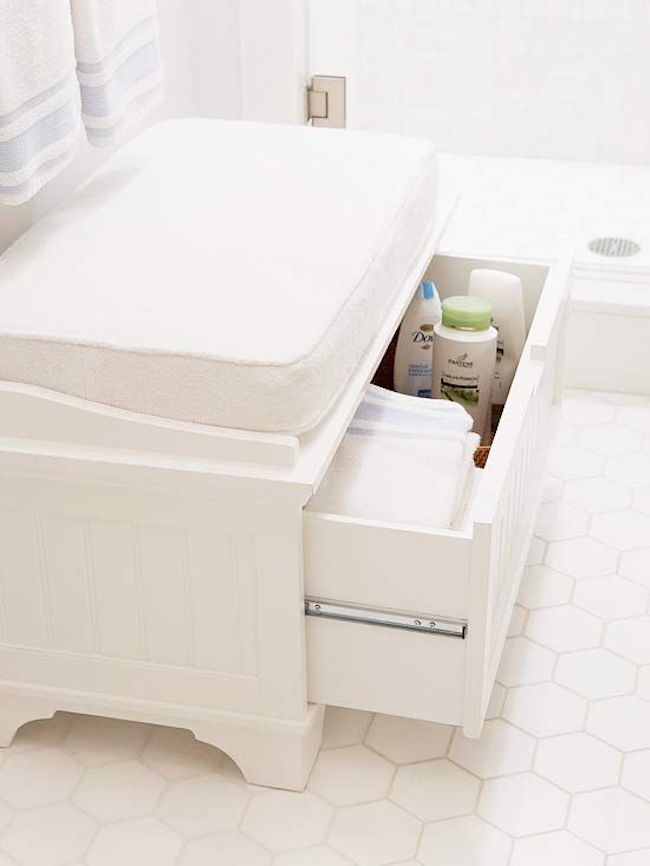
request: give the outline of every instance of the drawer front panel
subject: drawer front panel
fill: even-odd
[[[490,696],[525,564],[539,505],[546,461],[553,439],[558,414],[568,288],[568,262],[550,268],[530,332],[526,349],[515,378],[471,514],[474,524],[474,547],[471,585],[473,589],[469,612],[468,671],[465,728],[468,733],[479,734]]]
[[[558,264],[550,271],[530,335],[531,353],[528,375],[530,391],[526,410],[511,431],[508,427],[499,431],[512,449],[512,460],[495,513],[492,530],[501,542],[497,563],[491,620],[492,636],[488,672],[490,682],[495,675],[533,531],[540,499],[546,462],[553,439],[559,410],[559,400],[563,366],[568,292],[568,265]]]
[[[490,527],[494,569],[491,576],[490,599],[488,618],[487,676],[490,686],[498,666],[532,535],[540,498],[546,452],[552,434],[553,410],[542,392],[541,370],[537,369],[530,387],[526,409],[517,423],[517,433],[511,444],[512,451],[510,464],[505,481],[499,495]],[[488,686],[484,697],[487,701]]]
[[[305,566],[305,590],[307,596],[391,609],[417,612],[421,610],[435,615],[463,619],[467,614],[470,539],[455,533],[438,533],[406,527],[366,523],[355,519],[306,512],[304,520]]]
[[[314,702],[367,710],[451,724],[461,724],[464,679],[465,641],[460,639],[378,626],[313,618],[306,619],[309,699]]]

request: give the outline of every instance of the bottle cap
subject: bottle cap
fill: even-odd
[[[446,298],[442,303],[442,325],[447,327],[471,331],[481,331],[486,330],[490,327],[492,320],[492,306],[487,300],[474,296],[463,295]]]

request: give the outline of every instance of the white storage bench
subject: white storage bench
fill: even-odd
[[[252,783],[302,789],[320,744],[324,703],[459,724],[472,737],[480,732],[530,538],[556,412],[567,289],[568,263],[495,262],[433,255],[442,220],[431,221],[426,199],[395,210],[411,222],[393,223],[370,297],[382,305],[362,353],[335,358],[342,386],[327,382],[332,396],[321,419],[302,434],[230,426],[253,408],[239,391],[220,400],[209,384],[225,370],[204,354],[179,368],[165,346],[210,339],[210,317],[177,304],[164,281],[175,265],[162,252],[146,306],[133,277],[169,238],[170,225],[189,250],[173,277],[198,280],[220,266],[209,239],[190,234],[162,183],[148,174],[151,155],[139,145],[15,247],[0,273],[0,478],[0,745],[9,744],[20,724],[64,710],[181,726],[230,754]],[[514,271],[523,278],[529,337],[485,470],[476,469],[460,529],[445,532],[316,513],[308,506],[424,272],[434,279],[443,294],[465,292],[471,268],[488,264]],[[335,138],[337,169],[347,165],[345,194],[358,182],[369,197],[378,194],[364,139]],[[267,419],[315,415],[313,396],[297,402],[288,382],[271,372],[259,393],[270,392]],[[122,315],[128,337],[149,326],[152,343],[144,356],[107,344],[100,333],[87,334],[75,349],[70,336],[76,328],[102,329]],[[329,256],[308,250],[293,264],[287,247],[288,264],[318,277],[329,268]],[[416,144],[378,141],[374,159],[397,147],[408,165],[420,159]],[[345,251],[347,226],[323,225],[319,242]],[[62,311],[56,302],[84,282],[86,310]],[[98,245],[85,275],[79,259],[63,260],[71,244]],[[270,266],[284,250],[267,239],[258,262],[243,262],[243,270]],[[119,212],[109,233],[116,247],[109,257],[95,238],[114,208]],[[290,371],[305,388],[318,388],[310,360]],[[266,175],[273,142],[266,148],[249,147],[250,161]],[[314,190],[288,190],[286,199],[314,194],[332,197],[331,183],[316,179]],[[354,325],[378,310],[359,301],[344,314]],[[138,188],[156,207],[155,230],[139,211]],[[21,302],[31,280],[43,296],[33,312]],[[186,153],[187,126],[173,126],[167,134]],[[290,131],[259,132],[278,139],[277,160],[282,159]],[[202,383],[208,393],[210,417],[197,421]],[[358,221],[359,213],[342,193],[335,203]],[[262,328],[265,316],[252,308],[249,329]],[[233,208],[246,229],[246,215],[227,199],[226,224]],[[224,255],[245,256],[226,236]],[[134,301],[125,315],[118,289]],[[26,332],[24,317],[38,323],[39,333]],[[55,340],[42,333],[54,321],[58,328]],[[298,296],[283,299],[290,309],[305,300]],[[287,406],[278,404],[277,388],[286,389]],[[340,305],[324,305],[322,315],[335,315]],[[358,263],[350,257],[348,272],[358,278]],[[145,164],[145,186],[134,181]],[[388,180],[382,194],[388,203],[392,194]],[[177,309],[177,321],[162,318]]]

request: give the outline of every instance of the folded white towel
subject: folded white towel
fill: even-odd
[[[310,502],[310,510],[394,523],[419,525],[434,528],[449,528],[453,526],[473,463],[472,457],[479,440],[476,434],[435,440],[429,438],[409,437],[390,432],[369,436],[347,432],[318,491]]]
[[[433,528],[450,528],[455,525],[473,465],[473,455],[480,438],[469,432],[471,420],[465,410],[446,409],[448,401],[418,400],[426,409],[392,397],[391,392],[377,393],[371,388],[361,404],[317,492],[310,502],[311,510],[395,523],[423,525]]]
[[[80,101],[89,140],[95,145],[115,144],[133,122],[161,95],[162,69],[156,25],[155,0],[0,0],[0,204],[20,204],[30,198],[69,163],[75,153],[80,131]]]
[[[372,421],[383,425],[415,427],[431,430],[432,436],[443,430],[456,431],[466,433],[472,430],[473,419],[461,405],[448,400],[436,399],[424,399],[395,393],[370,385],[355,414],[354,421]]]
[[[453,414],[469,415],[465,409],[455,402],[442,399],[432,399],[413,396],[390,390],[370,383],[363,398],[364,401],[389,403],[394,406],[398,406],[404,410],[412,413],[447,412]]]

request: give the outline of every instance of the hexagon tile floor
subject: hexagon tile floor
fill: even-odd
[[[304,795],[247,786],[230,760],[181,731],[63,714],[25,726],[0,758],[0,866],[347,866],[416,866],[650,866],[650,399],[571,392],[565,396],[563,428],[551,462],[545,498],[482,740],[469,741],[453,728],[349,711],[328,710],[323,748]]]

